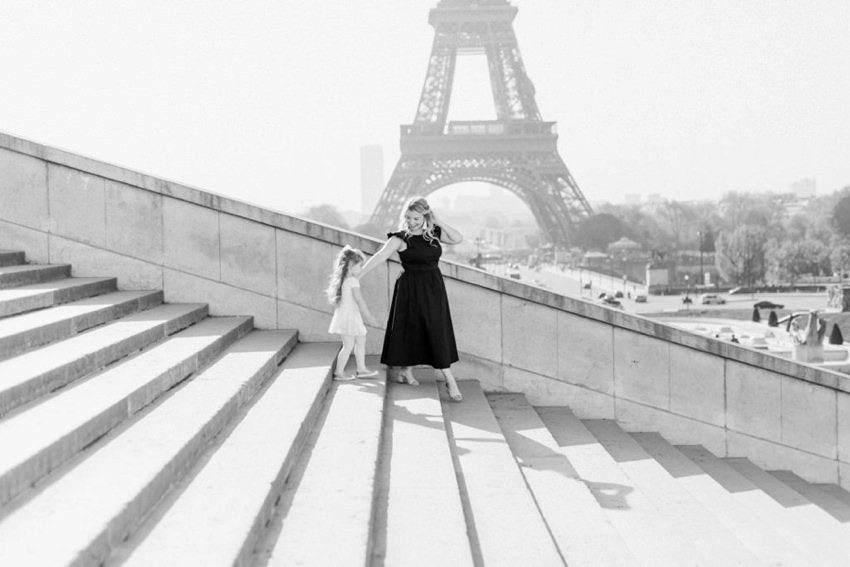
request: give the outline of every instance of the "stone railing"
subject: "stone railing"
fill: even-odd
[[[684,331],[648,319],[549,292],[458,264],[442,263],[462,360],[455,368],[458,377],[479,379],[488,390],[524,392],[535,405],[570,405],[580,417],[615,419],[627,429],[657,431],[674,443],[702,444],[719,456],[745,456],[768,469],[790,469],[812,481],[850,483],[850,383],[848,377]],[[0,133],[0,248],[23,249],[34,262],[71,263],[77,276],[113,275],[123,289],[163,289],[168,302],[206,302],[213,315],[252,314],[259,328],[298,328],[302,341],[332,340],[326,331],[332,311],[322,295],[334,255],[346,242],[372,254],[382,245],[379,241]],[[377,317],[386,314],[398,264],[392,261],[366,278],[363,293]],[[370,332],[369,351],[378,352],[382,338],[381,327]]]

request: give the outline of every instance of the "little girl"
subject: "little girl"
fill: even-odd
[[[363,321],[363,315],[369,323],[374,325],[374,320],[360,292],[360,284],[357,276],[360,274],[365,257],[361,251],[346,245],[337,256],[327,291],[328,300],[335,308],[328,332],[341,335],[342,345],[338,355],[334,372],[334,379],[340,381],[377,376],[377,371],[367,368],[365,364],[365,343],[367,331]],[[344,370],[353,349],[357,369],[355,375],[345,375]]]

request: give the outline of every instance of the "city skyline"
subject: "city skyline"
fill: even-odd
[[[413,120],[434,35],[426,17],[436,1],[344,3],[204,2],[127,1],[117,5],[84,0],[71,3],[7,0],[0,7],[0,62],[11,88],[0,90],[0,130],[294,214],[311,202],[328,202],[345,211],[360,208],[360,147],[375,144],[383,148],[385,181],[398,157],[399,126]],[[622,202],[627,194],[683,199],[716,199],[729,190],[777,191],[814,177],[820,195],[850,184],[850,115],[844,110],[850,97],[850,52],[843,43],[850,34],[850,4],[829,0],[800,4],[759,1],[697,5],[667,1],[654,3],[651,11],[624,1],[585,5],[554,0],[512,1],[520,10],[513,25],[544,119],[558,122],[560,154],[590,202]],[[470,56],[459,61],[450,119],[485,119],[494,117],[482,57]]]

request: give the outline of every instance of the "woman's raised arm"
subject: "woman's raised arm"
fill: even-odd
[[[438,221],[432,211],[432,217],[435,225],[439,226],[441,229],[440,241],[446,244],[454,245],[463,242],[463,236],[461,232],[442,221],[443,220]]]
[[[374,255],[369,258],[364,264],[359,277],[360,279],[370,271],[382,263],[388,260],[391,255],[398,250],[403,241],[399,237],[391,236],[386,242],[380,250]]]

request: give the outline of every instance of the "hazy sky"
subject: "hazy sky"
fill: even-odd
[[[437,0],[190,0],[0,0],[0,130],[280,210],[295,212],[314,202],[331,202],[343,209],[359,209],[359,146],[382,144],[387,178],[398,159],[399,125],[413,121],[434,34],[426,18]],[[657,194],[679,199],[716,198],[730,190],[782,190],[803,177],[815,177],[821,195],[850,184],[850,3],[846,0],[615,0],[512,0],[519,10],[514,26],[544,120],[558,121],[560,153],[589,200],[621,202],[624,193]],[[451,116],[459,120],[495,117],[481,57],[469,57],[460,64]]]

